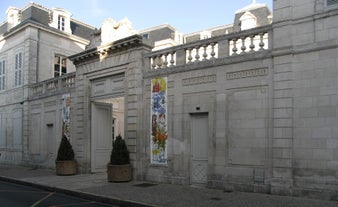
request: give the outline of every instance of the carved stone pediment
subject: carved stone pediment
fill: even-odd
[[[114,19],[110,18],[109,18],[105,20],[104,21],[101,28],[101,45],[104,45],[111,42],[139,33],[137,31],[132,28],[132,24],[130,20],[127,18],[125,18],[119,21],[115,21]]]

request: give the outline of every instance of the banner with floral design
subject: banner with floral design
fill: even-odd
[[[70,105],[71,103],[70,94],[64,94],[62,97],[62,134],[66,136],[69,140],[70,138]]]
[[[151,79],[151,164],[167,164],[167,136],[168,138],[167,129],[167,77]]]

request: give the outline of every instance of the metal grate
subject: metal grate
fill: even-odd
[[[148,183],[143,183],[139,184],[135,184],[134,186],[139,187],[148,187],[155,186],[158,184]]]
[[[223,200],[221,198],[217,197],[211,197],[210,200],[218,201]]]

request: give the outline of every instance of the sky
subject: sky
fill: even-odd
[[[33,2],[41,5],[49,9],[56,7],[65,9],[71,13],[73,18],[95,27],[100,28],[104,19],[111,18],[118,21],[126,17],[131,21],[134,29],[140,30],[149,28],[164,24],[168,24],[172,26],[185,34],[196,32],[206,29],[233,23],[234,15],[236,11],[252,3],[255,0],[214,0],[210,1],[182,0],[170,0],[166,1],[150,0],[119,0],[121,1],[111,0],[35,0]],[[29,0],[0,0],[0,23],[4,22],[7,17],[6,11],[9,6],[13,6],[21,9],[31,1]],[[272,10],[272,0],[256,0],[257,3],[265,3]]]

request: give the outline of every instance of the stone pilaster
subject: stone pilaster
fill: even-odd
[[[273,123],[272,146],[272,170],[271,193],[282,195],[290,195],[293,182],[292,166],[293,152],[293,108],[292,85],[292,81],[293,77],[292,72],[292,66],[290,62],[291,58],[289,54],[285,56],[279,56],[274,58],[274,66],[273,77],[274,81],[273,113]]]

